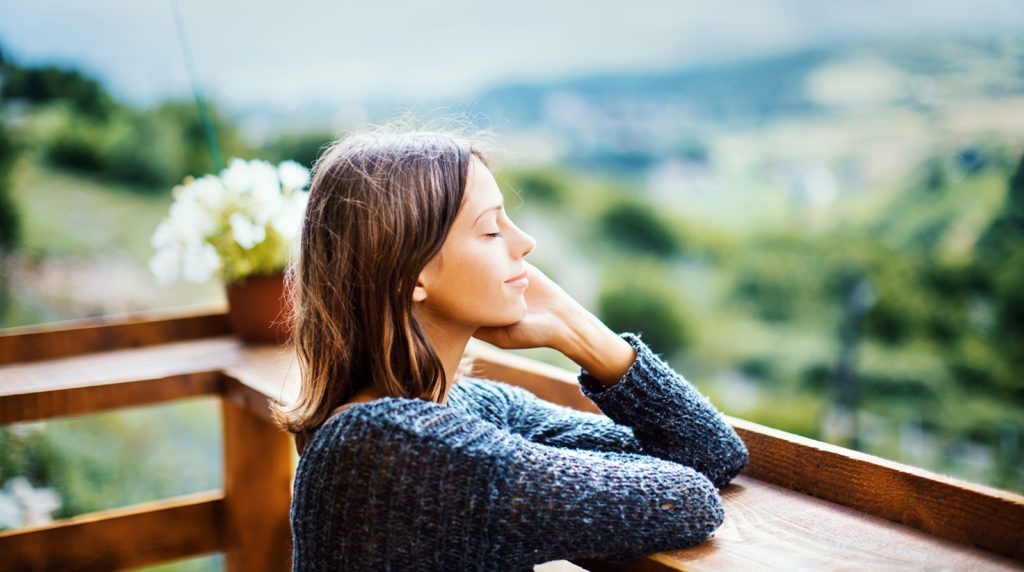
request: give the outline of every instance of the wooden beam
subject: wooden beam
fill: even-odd
[[[940,475],[921,469],[795,435],[739,419],[728,418],[750,450],[750,460],[743,474],[795,491],[804,493],[917,529],[968,546],[976,547],[1018,560],[1024,560],[1024,496]]]
[[[586,558],[573,558],[571,562],[590,572],[673,572],[687,569],[680,567],[674,563],[662,562],[658,553],[642,559],[628,562],[615,562]]]
[[[223,496],[220,491],[212,491],[94,513],[39,527],[0,532],[0,567],[6,570],[108,570],[134,568],[219,551],[223,546]]]
[[[741,474],[721,491],[726,513],[725,521],[710,540],[689,548],[663,552],[626,564],[611,563],[588,560],[579,562],[585,569],[596,571],[642,570],[646,571],[685,570],[690,572],[728,570],[843,570],[850,569],[880,571],[911,570],[982,570],[994,572],[1020,570],[1019,564],[989,552],[938,539],[926,533],[842,506],[776,486]]]
[[[183,374],[154,379],[109,383],[105,384],[21,392],[6,395],[0,394],[0,425],[21,422],[93,413],[124,407],[157,404],[181,398],[218,394],[223,390],[223,374],[214,371]]]
[[[289,516],[294,445],[291,437],[258,415],[254,415],[250,409],[261,404],[253,403],[251,395],[230,385],[222,401],[224,440],[225,525],[227,570],[235,572],[282,571],[291,568],[291,536]],[[262,397],[262,407],[266,408],[266,397]]]
[[[19,327],[0,330],[0,365],[57,358],[103,351],[153,345],[162,343],[231,334],[231,330],[222,306],[213,307],[145,312],[46,324],[39,326]]]

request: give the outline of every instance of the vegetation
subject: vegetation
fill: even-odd
[[[612,276],[605,281],[598,300],[597,310],[607,325],[615,331],[639,333],[650,347],[658,352],[669,354],[685,350],[691,342],[691,326],[680,305],[677,294],[655,268],[648,272]]]
[[[16,156],[17,150],[9,129],[0,121],[0,254],[14,250],[19,243],[21,231],[19,215],[11,195],[10,180],[10,172]]]
[[[726,206],[734,226],[713,223],[696,199],[671,201],[645,194],[634,173],[617,178],[560,165],[506,169],[498,174],[503,186],[521,194],[524,219],[554,227],[534,256],[563,253],[543,266],[560,282],[593,286],[589,303],[613,329],[638,332],[728,413],[807,436],[856,445],[869,452],[1005,488],[1024,491],[1024,381],[1018,373],[1024,369],[1024,155],[995,137],[966,145],[933,148],[916,171],[868,189],[837,195],[830,218],[789,191],[778,193],[769,167],[750,168],[742,204]],[[5,61],[2,103],[22,102],[26,109],[18,121],[0,121],[0,248],[21,259],[55,260],[104,254],[141,269],[150,255],[149,238],[169,204],[168,189],[184,177],[212,171],[198,117],[191,104],[172,102],[137,110],[115,101],[97,82],[73,70],[21,67]],[[59,491],[62,516],[169,494],[215,486],[219,436],[205,405],[190,404],[168,412],[135,412],[0,429],[0,487],[15,474]],[[225,155],[311,163],[331,137],[327,132],[286,133],[259,148],[244,140],[230,120],[213,112]],[[823,114],[821,103],[773,97],[762,104],[729,81],[713,88],[709,70],[677,81],[740,99],[746,118],[806,105]],[[703,134],[668,143],[667,156],[704,169],[719,168],[714,141]],[[22,292],[2,316],[6,325],[75,316],[52,301],[30,299]],[[838,407],[854,408],[859,426],[852,440],[829,421]],[[201,474],[184,475],[165,459],[185,459],[191,451],[202,451],[207,464],[188,464]],[[633,156],[628,148],[612,161],[643,169],[660,159],[649,153]],[[795,61],[802,79],[821,56]],[[155,445],[157,433],[174,435],[169,444]],[[712,115],[727,114],[726,100]]]
[[[599,235],[614,243],[618,247],[641,254],[647,254],[665,258],[680,253],[681,246],[671,227],[654,209],[651,205],[634,199],[611,203],[596,221],[595,230]]]
[[[0,432],[0,481],[6,482],[13,475],[25,476],[34,484],[54,488],[62,501],[55,517],[65,517],[219,487],[221,450],[219,440],[209,438],[220,431],[217,403],[211,399],[200,399],[156,407],[130,410],[109,414],[41,423],[20,424]],[[166,439],[167,434],[173,434],[175,439]]]
[[[0,64],[3,68],[4,79],[0,94],[3,100],[22,99],[32,104],[41,104],[61,101],[70,103],[76,113],[89,118],[101,120],[107,118],[116,105],[105,89],[96,81],[75,70],[59,68],[55,66],[23,67],[7,58],[0,56]]]

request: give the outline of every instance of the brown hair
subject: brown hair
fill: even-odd
[[[288,277],[293,300],[293,337],[301,372],[299,397],[291,408],[279,407],[274,412],[279,425],[295,434],[299,451],[337,407],[368,386],[380,395],[441,400],[446,375],[439,359],[412,311],[412,297],[419,273],[440,250],[462,204],[471,157],[485,158],[467,139],[435,132],[397,132],[387,128],[374,132],[350,136],[332,145],[316,162],[297,255]]]

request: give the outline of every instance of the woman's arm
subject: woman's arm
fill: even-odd
[[[709,537],[723,522],[724,510],[713,484],[692,468],[642,455],[571,450],[537,444],[456,409],[418,400],[385,399],[357,408],[327,423],[317,434],[301,458],[296,478],[292,515],[297,569],[384,567],[395,569],[518,569],[554,559],[581,557],[627,559],[697,544]]]
[[[707,398],[655,354],[635,336],[626,334],[624,338],[637,349],[638,357],[619,383],[607,388],[584,371],[580,375],[581,390],[614,422],[630,426],[644,453],[691,466],[706,476],[718,487],[724,486],[744,468],[748,459],[748,452],[742,440]]]
[[[466,380],[455,386],[449,396],[452,403],[469,402],[465,407],[479,412],[482,417],[533,442],[565,448],[638,453],[657,457],[692,467],[706,476],[718,487],[722,487],[740,472],[747,462],[747,451],[742,441],[717,410],[699,391],[662,361],[636,336],[626,334],[621,338],[636,349],[637,357],[618,383],[607,388],[584,371],[580,376],[581,389],[606,415],[576,411],[544,401],[524,389],[501,383],[481,380]]]
[[[527,291],[528,315],[522,322],[508,327],[480,330],[476,336],[501,347],[553,347],[576,361],[583,369],[580,378],[582,391],[615,423],[624,429],[617,432],[596,418],[570,414],[542,405],[538,399],[521,399],[506,414],[511,429],[534,441],[568,447],[582,447],[604,450],[614,449],[616,440],[622,443],[622,450],[641,452],[693,467],[710,478],[716,486],[724,486],[746,465],[748,454],[742,441],[712,404],[635,336],[615,334],[543,274],[531,266],[530,285]],[[627,438],[626,429],[630,427],[633,439]]]

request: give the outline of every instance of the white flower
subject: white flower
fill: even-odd
[[[253,175],[253,181],[252,188],[255,189],[262,187],[266,189],[273,189],[276,193],[280,194],[281,185],[277,169],[272,165],[265,161],[253,160],[248,164]]]
[[[233,159],[221,175],[224,186],[231,192],[238,196],[239,203],[238,207],[250,214],[257,224],[266,224],[278,209],[281,196],[281,183],[278,177],[278,170],[267,162],[258,160],[246,161],[239,159]]]
[[[293,194],[282,202],[282,206],[272,219],[271,223],[275,231],[287,240],[297,240],[301,227],[308,199],[308,192],[299,191]]]
[[[266,237],[266,231],[265,226],[256,223],[241,213],[235,212],[230,216],[229,221],[235,241],[245,249],[250,249],[263,241]]]
[[[254,220],[258,224],[263,225],[267,224],[273,215],[279,210],[282,198],[281,185],[275,168],[268,163],[260,161],[254,161],[250,163],[253,174],[253,183],[249,190],[249,197],[247,197],[247,204]]]
[[[194,192],[196,201],[200,203],[210,212],[218,212],[223,208],[229,197],[228,191],[223,182],[217,177],[210,174],[196,180],[190,185]]]
[[[249,164],[244,159],[234,158],[229,162],[229,166],[221,172],[220,178],[223,182],[224,186],[231,190],[239,193],[247,191],[252,184],[253,174],[249,167]]]
[[[304,188],[310,182],[310,173],[304,166],[294,161],[284,161],[278,165],[278,174],[282,185],[285,189],[292,190],[296,190]]]
[[[195,179],[190,178],[173,189],[174,199],[167,218],[158,225],[150,240],[155,253],[150,262],[150,269],[162,285],[181,279],[200,282],[209,279],[215,271],[227,282],[244,278],[247,274],[276,272],[283,268],[300,229],[309,193],[302,189],[310,183],[309,171],[294,161],[286,161],[276,166],[261,160],[248,161],[235,158],[218,176],[208,175]],[[268,225],[281,240],[268,240]]]
[[[182,191],[175,202],[171,205],[168,222],[174,235],[180,240],[188,244],[195,244],[202,241],[215,228],[215,221],[211,214],[196,199],[196,194],[191,186],[181,187]]]
[[[208,242],[203,244],[185,249],[181,254],[181,258],[184,280],[200,283],[208,281],[220,267],[220,259],[215,249]]]
[[[59,495],[51,488],[34,488],[30,481],[24,477],[18,476],[6,481],[0,496],[4,500],[5,510],[4,520],[11,521],[17,520],[15,527],[27,527],[44,525],[52,522],[52,512],[61,507],[61,501]],[[13,505],[17,514],[10,514],[11,505]]]
[[[166,286],[172,284],[178,280],[181,267],[181,251],[176,245],[168,244],[159,248],[149,262],[149,268],[154,275],[158,284]]]
[[[154,250],[160,250],[170,246],[178,242],[177,237],[169,220],[165,219],[158,225],[151,238],[150,244]]]
[[[16,499],[0,491],[0,528],[6,528],[13,529],[23,526],[20,507]]]

